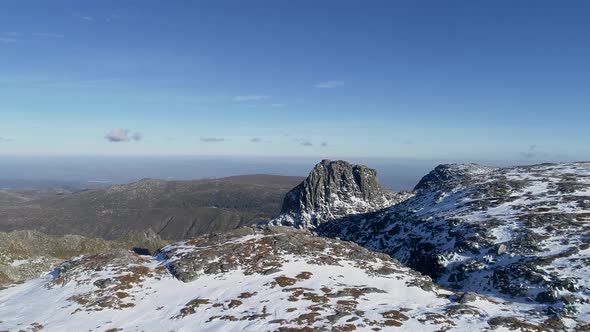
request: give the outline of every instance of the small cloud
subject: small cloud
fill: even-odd
[[[310,142],[308,141],[304,141],[300,143],[300,145],[305,146],[312,146],[314,145]]]
[[[320,146],[321,145],[323,147],[327,147],[328,146],[328,142],[321,142]]]
[[[31,35],[35,37],[52,38],[63,38],[66,36],[62,34],[53,33],[49,33],[39,32],[37,33],[32,33]]]
[[[266,100],[270,98],[270,96],[266,95],[240,95],[242,96],[237,96],[233,97],[233,101],[239,102],[252,101],[257,101]]]
[[[73,13],[72,15],[74,18],[86,21],[93,21],[94,19],[94,17],[80,13]]]
[[[22,36],[22,33],[18,32],[7,32],[3,34],[6,36],[17,37]]]
[[[330,81],[320,82],[314,85],[315,88],[333,88],[344,85],[345,82],[343,81],[337,81],[333,80],[335,81]]]
[[[13,142],[13,139],[10,138],[0,137],[0,143],[4,143]]]
[[[203,142],[209,142],[207,143],[214,142],[222,142],[226,139],[223,138],[211,137],[203,137],[199,140]]]
[[[0,37],[0,43],[13,43],[17,42],[17,39],[8,37]]]
[[[271,107],[279,108],[286,107],[286,104],[280,103],[273,103],[272,105],[271,103]]]
[[[138,132],[133,132],[133,133],[129,130],[128,129],[116,128],[117,129],[113,129],[104,137],[110,142],[116,143],[120,142],[139,141],[143,138],[143,137],[142,133]]]
[[[112,129],[105,137],[108,141],[113,142],[125,142],[130,140],[129,134],[129,130],[125,129],[118,128],[116,129]]]
[[[251,139],[250,138],[250,142],[254,143],[258,143],[262,141],[261,138],[256,137]]]

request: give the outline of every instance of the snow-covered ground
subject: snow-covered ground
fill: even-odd
[[[430,280],[387,258],[350,243],[317,237],[305,231],[273,227],[253,234],[187,241],[167,247],[156,256],[140,256],[126,251],[74,258],[40,278],[0,291],[0,330],[17,331],[153,331],[289,331],[289,329],[322,328],[337,331],[377,331],[397,328],[412,331],[457,330],[480,330],[492,327],[502,327],[506,320],[525,321],[524,312],[531,309],[530,305],[503,304],[480,296],[464,296],[436,287]],[[206,268],[200,269],[192,282],[179,281],[170,270],[172,263],[185,266],[193,257],[213,257],[204,261]],[[207,272],[216,262],[232,262],[236,264],[224,271]],[[306,246],[304,253],[290,254],[282,251],[302,243]],[[274,269],[266,271],[263,264],[273,261]]]
[[[313,329],[339,331],[372,331],[400,329],[409,331],[486,330],[515,331],[589,330],[590,323],[590,163],[565,163],[503,168],[494,168],[475,165],[441,165],[422,180],[417,189],[401,203],[384,210],[352,211],[350,217],[319,225],[315,231],[326,237],[318,237],[308,231],[284,227],[268,227],[256,230],[243,229],[230,233],[187,240],[165,247],[154,257],[116,251],[69,260],[40,278],[0,290],[0,331],[196,331],[309,331]],[[327,206],[342,208],[342,202],[334,198]],[[431,276],[436,282],[416,272],[409,267]]]

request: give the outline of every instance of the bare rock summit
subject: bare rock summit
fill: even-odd
[[[376,170],[363,165],[356,165],[340,160],[335,161],[327,160],[321,160],[312,170],[307,178],[300,184],[287,193],[283,203],[281,216],[275,219],[274,223],[310,229],[314,229],[320,224],[332,221],[346,216],[377,211],[391,206],[408,198],[409,194],[397,194],[386,190],[378,183]]]

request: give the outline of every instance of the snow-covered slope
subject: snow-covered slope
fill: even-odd
[[[0,330],[19,331],[233,331],[309,331],[316,329],[339,331],[375,331],[401,328],[412,331],[429,330],[455,330],[547,326],[551,321],[527,313],[537,307],[533,304],[522,303],[508,304],[472,294],[455,293],[435,286],[429,279],[401,265],[384,254],[378,254],[351,243],[314,236],[309,232],[283,227],[271,227],[262,230],[242,229],[230,234],[198,238],[165,247],[155,256],[141,256],[125,251],[78,257],[66,262],[45,276],[0,291]]]
[[[440,285],[462,291],[470,291],[517,303],[537,303],[535,315],[560,318],[562,323],[577,321],[580,326],[590,323],[590,163],[564,163],[505,168],[494,168],[475,165],[442,165],[423,178],[416,188],[415,197],[379,213],[354,216],[321,226],[317,231],[321,234],[353,241],[367,248],[388,254],[413,268],[434,278]]]

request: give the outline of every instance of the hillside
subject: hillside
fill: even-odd
[[[151,232],[135,232],[127,234],[124,238],[114,241],[105,240],[100,238],[91,238],[78,235],[49,235],[34,231],[14,231],[5,233],[0,231],[0,287],[29,280],[49,271],[52,267],[66,259],[84,254],[96,254],[116,250],[135,250],[139,252],[153,252],[168,243],[162,240],[155,234]]]
[[[412,197],[395,206],[367,213],[355,213],[323,223],[313,230],[319,235],[352,241],[369,249],[388,254],[413,269],[431,277],[441,286],[460,291],[471,292],[505,301],[523,304],[536,304],[535,311],[538,315],[557,316],[566,321],[571,319],[585,325],[590,318],[590,163],[562,163],[503,168],[486,167],[472,164],[441,165],[424,177],[416,187]]]
[[[534,305],[501,303],[482,296],[452,292],[435,286],[429,279],[403,266],[383,254],[376,254],[349,242],[317,237],[308,232],[290,228],[273,227],[258,230],[243,229],[222,235],[196,238],[164,247],[157,256],[140,256],[126,251],[114,251],[80,257],[65,262],[43,277],[0,291],[0,329],[16,330],[20,329],[56,331],[178,331],[200,329],[211,331],[245,330],[252,331],[304,331],[321,330],[344,331],[360,330],[383,331],[398,327],[410,330],[428,331],[527,327],[539,329],[552,326],[553,320],[542,317],[531,317],[525,312],[534,309]]]
[[[215,179],[188,181],[170,181],[147,179],[135,183],[75,193],[63,192],[34,192],[4,191],[0,192],[0,231],[25,230],[36,230],[49,234],[73,234],[110,239],[119,239],[131,232],[150,230],[165,239],[182,239],[205,233],[226,231],[271,218],[279,213],[284,194],[304,179],[297,177],[262,175],[249,175]]]

